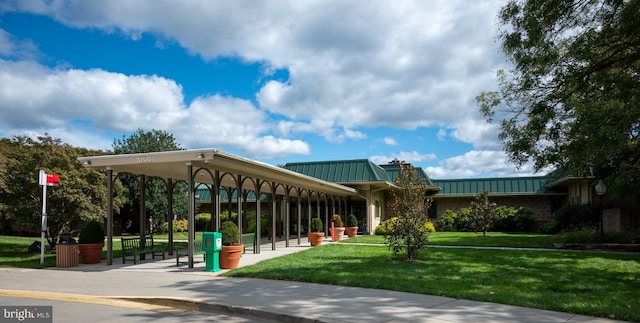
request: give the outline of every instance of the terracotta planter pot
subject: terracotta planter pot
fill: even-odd
[[[334,229],[335,237],[334,241],[338,241],[342,239],[345,231],[345,227],[335,227]]]
[[[237,268],[244,248],[244,247],[241,243],[240,245],[222,246],[222,249],[219,255],[219,265],[221,269],[230,269]]]
[[[78,247],[80,253],[81,259],[83,264],[92,264],[99,263],[101,259],[102,254],[102,250],[104,246],[104,243],[95,243],[93,244],[79,244]]]
[[[346,227],[346,232],[349,238],[350,237],[355,237],[357,234],[358,227]]]
[[[308,232],[308,237],[311,244],[311,246],[318,246],[322,244],[322,241],[324,237],[324,232],[310,232],[309,234]]]

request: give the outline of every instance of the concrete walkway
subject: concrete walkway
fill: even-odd
[[[225,271],[214,273],[204,272],[204,262],[199,262],[191,269],[186,266],[176,267],[174,258],[158,261],[145,261],[136,265],[130,264],[122,265],[118,257],[110,267],[104,263],[70,268],[32,269],[0,268],[0,296],[66,300],[77,302],[113,302],[125,300],[141,301],[141,307],[162,304],[169,306],[196,308],[202,312],[217,312],[224,311],[254,315],[269,319],[292,322],[576,322],[613,322],[612,320],[513,306],[383,290],[257,279],[219,277]],[[277,250],[271,250],[271,243],[262,245],[260,254],[247,253],[242,257],[240,266],[247,266],[263,260],[307,249],[309,244],[303,240],[302,246],[297,246],[297,241],[291,239],[291,247],[284,249],[284,242],[278,242]],[[195,258],[202,261],[202,254]]]

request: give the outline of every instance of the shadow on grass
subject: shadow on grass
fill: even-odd
[[[231,271],[226,276],[263,278],[382,289],[482,301],[606,317],[612,314],[619,319],[640,321],[640,282],[637,278],[640,273],[640,262],[637,255],[603,254],[538,251],[454,249],[432,249],[421,257],[422,263],[407,263],[392,255],[386,247],[341,244],[316,248]]]

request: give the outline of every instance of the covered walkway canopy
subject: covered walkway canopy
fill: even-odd
[[[297,197],[299,206],[303,193],[310,202],[315,193],[319,211],[320,196],[324,197],[325,201],[359,195],[353,188],[322,180],[285,169],[238,156],[215,149],[199,149],[197,150],[187,150],[149,153],[81,157],[77,159],[84,167],[105,169],[107,173],[108,199],[107,212],[107,263],[112,265],[113,215],[112,201],[113,191],[113,172],[124,172],[142,176],[156,177],[167,180],[169,195],[172,195],[173,181],[185,181],[188,186],[189,211],[188,218],[189,242],[188,240],[189,268],[193,267],[194,238],[195,234],[195,189],[197,184],[210,184],[216,196],[221,187],[228,187],[244,191],[264,192],[288,197]],[[260,230],[255,230],[259,242]],[[259,224],[260,214],[258,207],[257,222]],[[310,213],[312,204],[308,203]],[[144,193],[144,186],[140,189]],[[144,195],[140,198],[144,202]],[[170,229],[170,243],[172,238]]]

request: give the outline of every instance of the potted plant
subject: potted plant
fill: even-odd
[[[322,241],[324,237],[323,226],[321,219],[316,217],[311,220],[310,227],[310,232],[308,233],[308,237],[311,244],[311,246],[318,246],[322,244]]]
[[[219,255],[219,264],[221,269],[230,269],[237,268],[243,251],[243,246],[241,243],[240,232],[236,224],[231,221],[226,221],[221,224],[220,229],[222,236],[222,249]]]
[[[102,255],[102,250],[104,246],[104,231],[101,223],[95,220],[87,222],[80,232],[78,242],[78,247],[83,264],[92,264],[100,262]]]
[[[352,214],[350,214],[347,218],[347,223],[346,232],[349,238],[350,237],[355,237],[357,233],[358,227],[358,222],[356,217]]]
[[[345,228],[343,222],[339,214],[334,214],[332,220],[333,218],[334,226],[334,235],[335,233],[334,241],[338,241],[342,239],[345,231]]]

